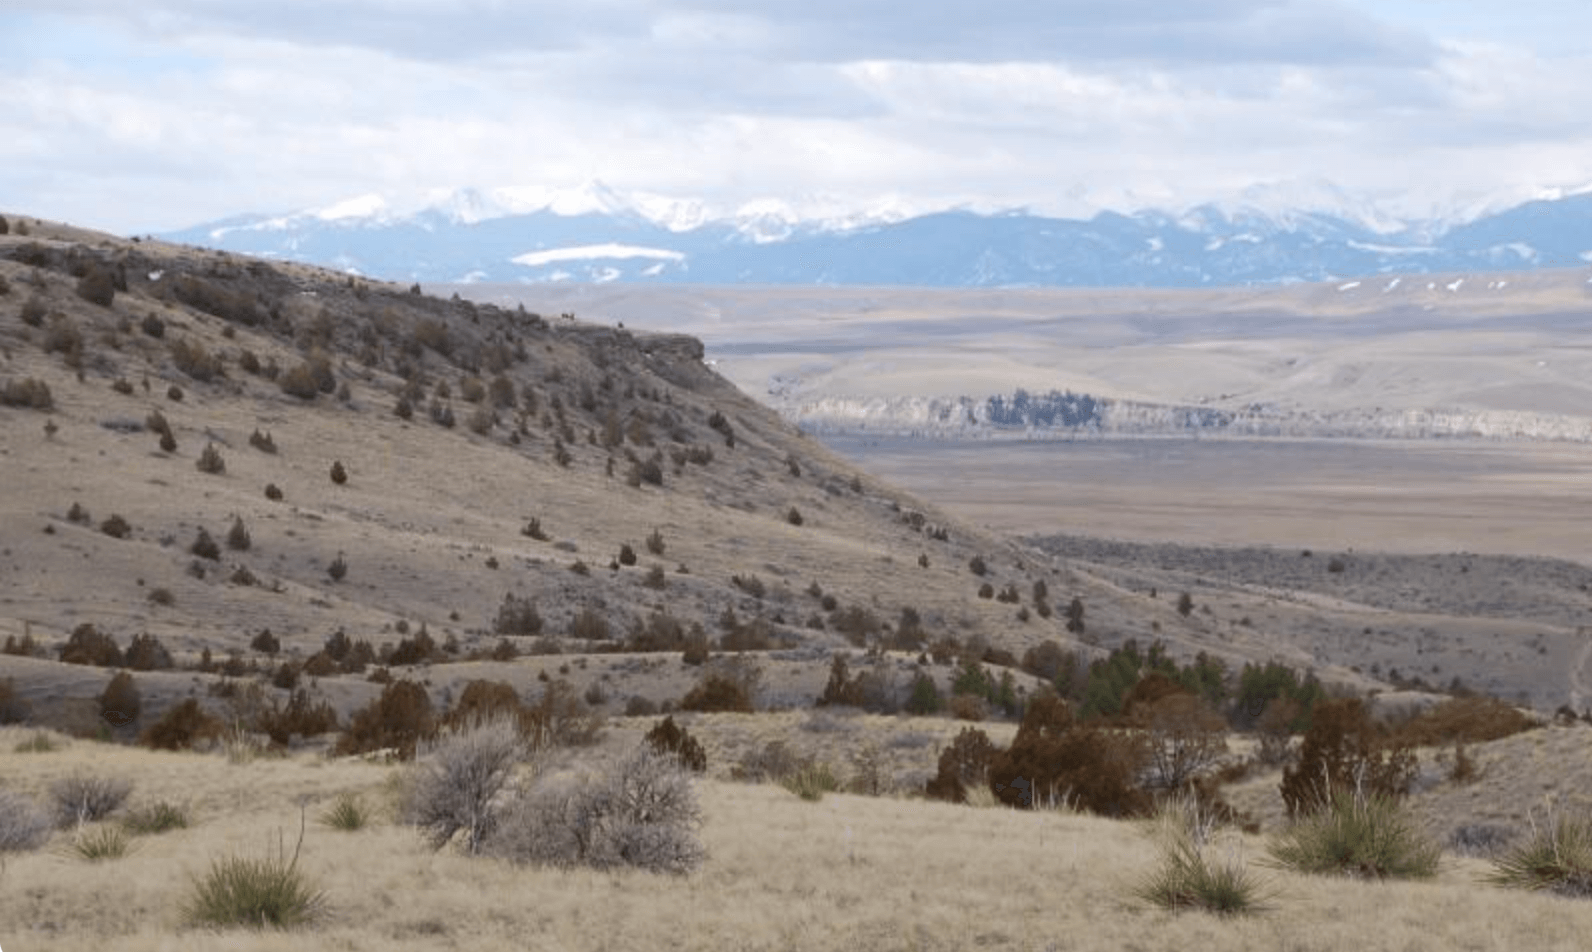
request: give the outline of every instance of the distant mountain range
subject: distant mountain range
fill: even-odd
[[[1572,267],[1592,263],[1592,192],[1531,201],[1460,222],[1398,221],[1353,209],[1303,210],[1279,207],[1205,205],[1177,213],[1148,210],[1127,214],[1105,211],[1086,219],[1047,217],[1024,209],[986,213],[957,209],[918,214],[898,205],[845,214],[813,214],[779,202],[755,203],[724,212],[692,200],[617,192],[595,183],[576,189],[462,189],[439,195],[416,209],[400,210],[381,196],[367,196],[322,209],[286,215],[243,215],[160,236],[167,239],[264,257],[320,264],[387,280],[438,283],[596,282],[957,287],[1205,287],[1327,281],[1355,276]]]

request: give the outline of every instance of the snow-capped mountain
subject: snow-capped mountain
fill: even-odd
[[[443,190],[408,200],[369,194],[321,208],[280,216],[242,215],[162,237],[255,255],[329,265],[389,280],[433,282],[610,281],[821,285],[1199,287],[1320,281],[1368,275],[1582,266],[1592,261],[1592,190],[1572,190],[1485,213],[1449,220],[1401,219],[1326,182],[1257,186],[1223,201],[1177,210],[1099,211],[1088,217],[1053,217],[1030,210],[922,209],[896,196],[862,208],[825,196],[764,200],[726,207],[692,199],[617,191],[595,181],[573,189],[530,187]],[[1069,207],[1088,202],[1073,193]]]

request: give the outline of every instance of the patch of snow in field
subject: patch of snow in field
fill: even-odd
[[[1461,278],[1451,283],[1446,286],[1450,292],[1458,292],[1464,283],[1465,279]]]
[[[1392,292],[1394,290],[1400,285],[1402,279],[1398,277],[1394,277],[1384,289],[1384,293]]]

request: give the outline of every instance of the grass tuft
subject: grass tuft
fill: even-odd
[[[781,785],[804,800],[817,802],[822,799],[823,795],[840,789],[841,785],[839,780],[828,765],[824,763],[805,764],[781,779]]]
[[[66,852],[90,862],[118,859],[127,855],[132,850],[132,841],[125,829],[118,825],[102,825],[81,828],[66,846]]]
[[[1442,847],[1418,827],[1413,815],[1394,798],[1381,793],[1341,789],[1333,791],[1326,806],[1301,817],[1274,838],[1268,848],[1270,865],[1309,874],[1356,876],[1369,879],[1427,879],[1437,875]]]
[[[1276,891],[1247,868],[1240,853],[1241,842],[1233,832],[1224,857],[1213,857],[1216,819],[1191,799],[1180,799],[1164,805],[1150,822],[1151,834],[1157,839],[1161,852],[1161,865],[1131,886],[1132,896],[1148,904],[1173,911],[1191,909],[1227,916],[1272,912]]]
[[[1545,891],[1572,898],[1592,898],[1592,813],[1575,816],[1566,816],[1550,808],[1543,824],[1538,826],[1534,814],[1531,818],[1531,835],[1523,842],[1506,851],[1494,861],[1494,871],[1482,880],[1496,886]]]
[[[276,854],[257,859],[233,855],[214,861],[206,876],[195,883],[193,894],[182,909],[182,920],[185,926],[196,928],[227,928],[232,927],[289,929],[312,925],[323,918],[326,911],[324,894],[311,886],[297,865],[303,838],[302,817],[301,832],[294,854],[288,859],[280,842]]]
[[[155,835],[175,829],[186,829],[190,824],[188,813],[184,807],[165,801],[161,801],[130,811],[122,820],[122,828],[132,835]]]
[[[345,793],[320,815],[319,822],[334,829],[349,832],[357,831],[366,827],[372,822],[371,814],[357,795]]]

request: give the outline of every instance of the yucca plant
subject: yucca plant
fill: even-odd
[[[1497,886],[1545,891],[1568,897],[1592,898],[1592,812],[1576,816],[1566,816],[1549,805],[1541,826],[1531,814],[1531,835],[1523,842],[1508,850],[1494,862],[1494,871],[1482,880]]]
[[[1160,865],[1131,886],[1131,895],[1149,904],[1170,910],[1195,909],[1225,916],[1270,912],[1278,892],[1249,869],[1242,858],[1242,840],[1231,830],[1223,857],[1213,855],[1219,848],[1214,841],[1218,830],[1214,816],[1189,797],[1165,803],[1149,823],[1149,832],[1157,840],[1161,854]]]
[[[1324,806],[1295,820],[1268,845],[1269,861],[1262,864],[1312,874],[1357,876],[1370,879],[1407,878],[1431,878],[1438,873],[1442,847],[1419,826],[1411,813],[1394,797],[1359,787],[1334,789],[1327,795]]]
[[[122,828],[127,832],[134,835],[151,835],[189,827],[189,820],[186,808],[166,801],[161,801],[130,811],[122,820]]]
[[[839,780],[828,765],[823,763],[803,765],[782,779],[781,785],[804,800],[813,801],[820,801],[824,794],[838,790],[841,785]]]
[[[258,860],[232,855],[215,861],[207,875],[195,883],[193,894],[182,909],[182,921],[186,926],[220,928],[232,927],[289,929],[313,924],[322,918],[326,911],[324,893],[311,887],[297,866],[304,835],[303,817],[301,813],[301,834],[291,859],[287,858],[279,836],[277,853]]]
[[[91,862],[122,858],[132,850],[132,842],[126,831],[119,825],[82,826],[65,846],[65,852]]]
[[[319,817],[321,823],[334,829],[351,832],[365,828],[371,821],[370,814],[357,795],[344,793]]]

